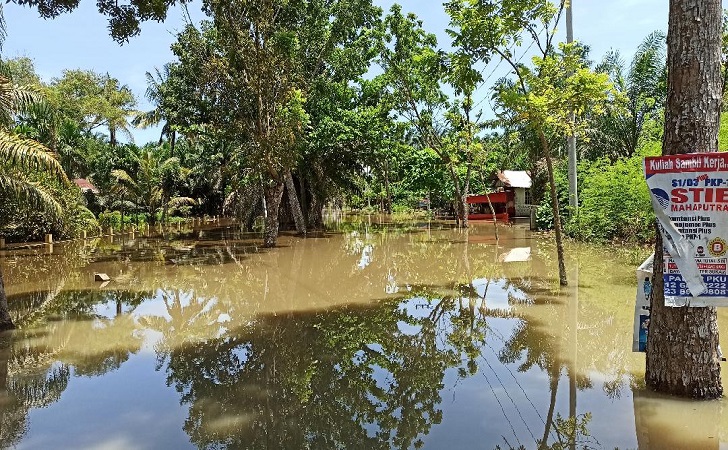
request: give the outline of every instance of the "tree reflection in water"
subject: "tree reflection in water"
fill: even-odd
[[[337,310],[262,316],[239,328],[227,330],[218,338],[171,348],[161,345],[159,365],[168,373],[168,380],[182,395],[181,401],[191,406],[185,429],[195,444],[202,448],[222,446],[233,448],[408,448],[421,442],[418,438],[442,419],[438,407],[444,370],[459,364],[455,351],[438,349],[435,324],[427,319],[413,317],[395,301],[387,301],[376,307],[345,307]],[[172,320],[167,333],[179,325]]]
[[[67,387],[72,376],[99,376],[117,369],[140,349],[141,339],[134,334],[136,327],[128,315],[112,317],[99,314],[100,305],[110,304],[118,312],[124,304],[131,309],[148,297],[148,293],[82,291],[56,292],[53,302],[49,302],[42,319],[33,319],[45,321],[43,328],[37,325],[29,329],[0,334],[0,442],[4,446],[16,445],[27,431],[27,416],[31,409],[43,408],[58,401]]]
[[[442,396],[456,384],[472,380],[484,402],[477,411],[499,410],[498,402],[513,402],[517,413],[503,411],[503,446],[555,448],[591,446],[588,410],[571,417],[556,405],[560,380],[572,379],[574,405],[577,390],[592,390],[585,366],[607,376],[605,391],[621,393],[624,367],[600,350],[605,334],[621,349],[622,337],[606,328],[578,333],[580,366],[576,366],[565,347],[574,344],[555,326],[576,328],[564,306],[566,299],[550,290],[550,279],[540,242],[534,242],[532,261],[502,264],[498,245],[489,242],[468,244],[472,236],[453,231],[387,230],[372,234],[365,229],[317,239],[283,241],[289,244],[268,253],[257,253],[249,241],[233,234],[222,240],[151,244],[139,239],[123,258],[101,251],[104,267],[126,274],[112,285],[120,291],[62,291],[66,299],[43,315],[56,344],[35,337],[29,346],[70,368],[70,374],[102,375],[133,358],[147,336],[153,335],[158,370],[166,375],[168,385],[177,391],[187,416],[183,429],[194,444],[202,448],[407,448],[427,444],[438,424],[447,420]],[[611,318],[597,307],[580,312],[591,323],[607,323]],[[537,373],[539,386],[519,385],[520,373]],[[508,429],[508,423],[522,420],[526,428]],[[105,342],[87,350],[79,342]],[[531,395],[526,404],[518,391]],[[519,240],[516,246],[533,245]],[[53,365],[44,366],[46,376]]]

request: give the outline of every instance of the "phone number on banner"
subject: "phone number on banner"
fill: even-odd
[[[703,275],[703,279],[706,289],[699,297],[728,297],[728,275]],[[664,292],[665,296],[678,297],[686,297],[691,295],[689,290],[681,275],[677,274],[665,274],[663,278],[664,282]]]

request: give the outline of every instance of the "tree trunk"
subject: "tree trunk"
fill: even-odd
[[[266,207],[266,212],[264,234],[264,247],[272,248],[276,247],[279,227],[279,208],[281,201],[284,188],[284,183],[279,181],[270,181],[264,188],[264,195]]]
[[[120,213],[121,215],[120,232],[123,233],[124,227],[124,220],[125,214],[124,216],[125,210],[124,204],[125,198],[123,194],[122,196],[121,210]]]
[[[384,167],[384,179],[386,198],[385,205],[385,213],[390,214],[392,213],[392,197],[390,185],[389,180],[389,175],[388,162],[385,158]]]
[[[9,313],[9,308],[4,286],[2,271],[0,269],[0,332],[16,328]]]
[[[323,206],[318,195],[314,192],[312,192],[310,203],[309,205],[308,218],[309,228],[318,230],[323,229],[323,214],[322,216]]]
[[[562,230],[558,199],[554,177],[553,164],[551,158],[549,144],[542,129],[537,131],[542,147],[543,153],[547,163],[547,167],[551,200],[552,211],[553,217],[556,242],[559,273],[559,282],[562,287],[568,285],[566,274]]]
[[[306,186],[306,181],[304,176],[300,175],[299,178],[300,202],[301,208],[305,215],[305,218],[309,219],[309,214],[307,197]],[[307,226],[311,226],[310,222],[306,222]]]
[[[306,228],[305,219],[299,202],[291,172],[289,170],[285,176],[285,184],[288,195],[289,203],[297,231],[304,236],[306,235]]]
[[[668,33],[668,91],[663,142],[663,155],[717,151],[722,87],[721,82],[721,43],[722,9],[720,0],[671,0]],[[658,230],[655,252],[650,324],[646,358],[646,384],[656,391],[681,396],[706,399],[720,398],[723,392],[718,354],[718,328],[715,308],[672,308],[664,306],[663,272],[664,268],[662,239]]]
[[[461,196],[462,223],[464,228],[469,228],[469,206],[467,202],[467,199],[469,195],[469,180],[470,179],[466,179]],[[467,177],[469,178],[469,173]]]

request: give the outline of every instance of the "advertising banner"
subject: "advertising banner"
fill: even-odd
[[[650,317],[650,297],[652,288],[651,283],[653,268],[654,252],[648,259],[644,261],[636,271],[637,287],[633,326],[633,341],[632,352],[645,352],[646,350]]]
[[[651,193],[652,204],[660,226],[664,244],[664,289],[666,304],[672,306],[728,306],[728,153],[692,153],[687,154],[645,158],[644,167],[647,183]]]

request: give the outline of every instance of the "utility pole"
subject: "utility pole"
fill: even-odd
[[[576,138],[572,133],[567,139],[568,167],[569,195],[569,204],[572,214],[576,214],[578,207],[577,178],[577,171],[576,167],[577,163],[576,148]],[[573,23],[572,0],[566,0],[566,21],[567,43],[573,43]],[[574,120],[573,111],[572,113],[572,121]]]
[[[576,272],[573,285],[574,293],[569,303],[569,311],[571,320],[570,345],[572,353],[571,366],[568,371],[569,379],[569,413],[571,419],[577,420],[577,391],[576,387],[578,348],[579,286],[579,262],[577,256],[576,265]],[[576,214],[578,210],[577,175],[576,138],[573,133],[567,137],[568,167],[569,195],[569,205],[571,209],[571,214]],[[573,43],[573,21],[572,0],[566,0],[566,19],[567,43]],[[569,450],[576,450],[576,441],[575,437],[570,440]],[[575,115],[572,110],[570,120],[575,121]]]

